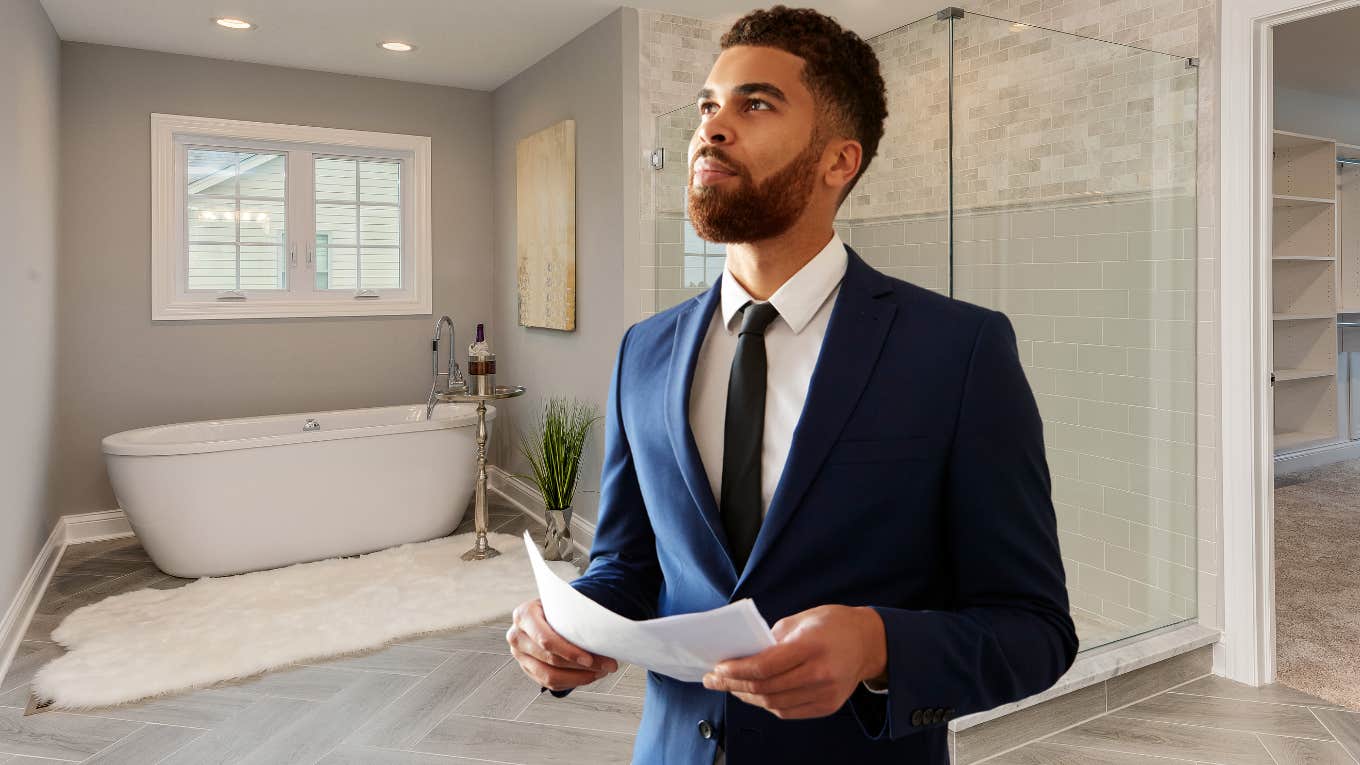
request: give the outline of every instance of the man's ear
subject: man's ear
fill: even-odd
[[[862,145],[854,139],[842,138],[831,139],[828,145],[828,149],[834,152],[834,160],[824,174],[823,180],[827,185],[837,189],[838,193],[851,183],[859,172],[863,154]]]

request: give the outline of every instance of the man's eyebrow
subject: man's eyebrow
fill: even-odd
[[[764,93],[782,102],[787,104],[788,100],[782,90],[771,83],[765,82],[754,82],[739,85],[733,88],[732,92],[737,95],[746,96],[755,93]],[[697,93],[696,101],[702,101],[712,98],[713,90],[709,88],[703,88]]]

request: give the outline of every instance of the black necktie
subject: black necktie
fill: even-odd
[[[778,314],[773,304],[748,302],[742,309],[742,322],[730,375],[726,407],[720,511],[737,571],[743,570],[755,541],[761,522],[761,461],[767,376],[767,366],[764,332]]]

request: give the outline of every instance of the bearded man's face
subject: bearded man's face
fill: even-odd
[[[736,46],[722,52],[698,98],[701,123],[689,145],[687,213],[698,235],[709,242],[734,243],[761,241],[784,233],[803,215],[814,192],[827,139],[817,125],[815,104],[801,77],[803,59],[781,50],[766,47]]]

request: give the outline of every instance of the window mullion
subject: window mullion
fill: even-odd
[[[292,240],[299,255],[295,276],[295,285],[289,291],[304,299],[315,298],[315,209],[312,197],[313,177],[312,152],[306,148],[288,151],[290,180],[289,191],[289,219],[294,223]]]
[[[355,239],[356,287],[356,295],[363,291],[363,268],[362,245],[363,239],[361,209],[362,192],[361,185],[361,176],[362,170],[360,161],[355,158],[355,214],[356,218]]]
[[[241,277],[241,232],[240,228],[241,218],[240,182],[241,164],[240,160],[241,154],[238,150],[235,156],[234,197],[234,211],[233,216],[235,228],[235,267],[236,271],[235,278],[235,290],[242,290]]]

